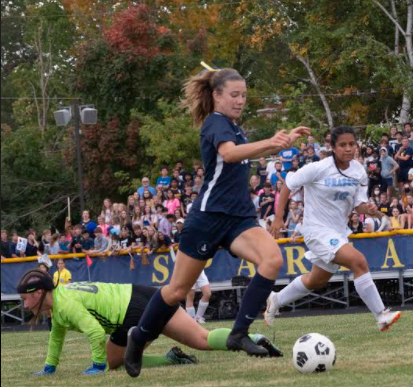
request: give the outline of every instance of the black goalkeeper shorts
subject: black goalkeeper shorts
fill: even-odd
[[[110,337],[110,341],[114,344],[119,346],[126,347],[127,343],[127,336],[129,329],[133,327],[138,325],[141,318],[147,305],[152,297],[158,290],[158,289],[152,287],[140,285],[132,285],[132,294],[130,302],[123,323],[116,331],[112,333]],[[179,306],[178,304],[174,313],[178,310]]]

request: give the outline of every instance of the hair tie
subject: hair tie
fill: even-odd
[[[218,71],[221,69],[213,68],[207,64],[203,61],[200,62],[200,63],[206,70],[211,71]]]

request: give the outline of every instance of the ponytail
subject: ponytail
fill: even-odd
[[[234,69],[227,68],[217,71],[204,71],[199,74],[192,77],[185,83],[184,88],[185,99],[181,103],[182,108],[188,108],[193,118],[195,126],[200,127],[206,117],[214,111],[214,106],[213,93],[216,89],[218,93],[221,93],[227,81],[244,81],[244,78]]]

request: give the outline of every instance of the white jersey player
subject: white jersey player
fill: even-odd
[[[348,267],[354,274],[354,281],[356,290],[361,298],[375,316],[380,330],[385,331],[400,318],[401,312],[392,312],[384,307],[383,303],[370,274],[366,258],[348,242],[348,235],[352,233],[347,226],[349,216],[354,209],[360,214],[380,215],[375,204],[368,202],[367,193],[368,179],[363,166],[354,160],[357,143],[355,134],[352,128],[347,126],[340,126],[333,131],[331,141],[333,152],[333,156],[305,166],[293,174],[288,175],[279,199],[276,218],[273,222],[271,232],[275,235],[282,228],[284,223],[282,217],[291,191],[304,186],[304,218],[302,232],[308,250],[304,256],[313,263],[312,272],[298,277],[279,293],[272,292],[268,300],[268,306],[265,316],[267,324],[272,325],[279,308],[289,304],[307,295],[315,289],[323,288],[341,265]]]
[[[206,275],[204,269],[188,294],[186,298],[186,310],[189,315],[193,318],[200,324],[204,324],[205,322],[204,315],[209,305],[209,301],[211,297],[211,289],[209,281]],[[194,300],[195,296],[195,291],[200,289],[202,293],[202,297],[199,302],[197,310],[195,314]]]

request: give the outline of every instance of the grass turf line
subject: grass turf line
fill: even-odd
[[[404,311],[399,321],[388,332],[380,333],[371,314],[355,314],[286,318],[276,320],[274,329],[264,326],[262,319],[254,323],[250,331],[263,333],[272,340],[275,331],[277,345],[284,351],[284,357],[277,359],[261,359],[251,358],[242,353],[222,352],[201,352],[179,345],[186,351],[197,356],[200,361],[199,365],[155,368],[144,370],[137,380],[129,378],[123,369],[99,376],[87,377],[81,375],[82,371],[91,365],[90,349],[86,336],[71,331],[67,336],[60,363],[55,375],[46,377],[31,377],[33,373],[43,368],[47,347],[48,332],[31,332],[1,333],[1,361],[2,387],[39,387],[48,386],[81,387],[131,386],[166,387],[178,386],[209,387],[277,386],[298,387],[411,387],[413,378],[413,311]],[[333,371],[321,374],[301,375],[291,366],[292,348],[297,338],[305,333],[317,332],[328,336],[336,346],[337,354],[337,362]],[[164,353],[176,343],[166,337],[162,336],[148,348],[148,353]],[[205,328],[231,327],[231,322],[206,323]]]

